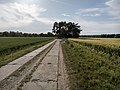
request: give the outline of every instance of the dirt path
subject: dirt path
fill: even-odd
[[[20,68],[16,71],[10,76],[1,82],[0,83],[0,90],[69,90],[67,82],[67,76],[65,66],[63,59],[63,55],[62,50],[60,43],[60,42],[59,38],[55,43],[45,50],[42,54],[38,55],[32,60],[28,63],[27,63]]]

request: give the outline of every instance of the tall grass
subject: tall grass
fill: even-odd
[[[67,68],[70,81],[71,90],[119,90],[120,86],[120,56],[117,56],[117,54],[112,54],[112,57],[109,53],[102,51],[106,49],[102,49],[98,48],[100,46],[98,45],[94,46],[90,44],[91,45],[86,45],[86,43],[80,43],[69,40],[68,42],[68,40],[62,45],[63,47],[63,51],[65,59],[65,61]]]
[[[88,39],[90,38],[84,40],[80,39],[70,39],[80,44],[91,48],[96,50],[97,52],[101,52],[109,54],[110,56],[114,55],[115,56],[120,56],[120,39],[102,39],[98,38],[100,39],[93,39],[95,38],[91,39],[93,38]]]

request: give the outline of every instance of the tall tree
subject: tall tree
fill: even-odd
[[[79,25],[77,24],[79,23],[70,22],[66,23],[64,20],[64,22],[62,21],[60,22],[55,22],[53,25],[53,30],[52,28],[53,33],[55,33],[58,37],[59,38],[69,38],[73,37],[74,38],[78,38],[80,33],[82,30],[81,30]]]

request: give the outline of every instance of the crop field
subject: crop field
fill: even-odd
[[[91,48],[94,49],[99,52],[100,51],[104,52],[105,53],[109,53],[110,55],[114,55],[118,56],[116,55],[120,56],[120,40],[118,37],[117,39],[113,38],[84,38],[80,39],[69,39],[72,40],[83,45]]]
[[[78,39],[69,39],[72,40],[81,42],[94,44],[100,45],[104,45],[112,48],[120,48],[120,39],[118,38],[82,38]]]
[[[120,88],[120,39],[114,39],[92,38],[82,38],[78,39],[71,39],[65,40],[65,41],[62,45],[63,49],[64,57],[68,73],[70,83],[70,89],[73,90],[119,90]]]
[[[53,38],[46,38],[32,37],[23,37],[19,38],[0,38],[0,67],[17,58],[31,51],[40,47],[53,40]]]

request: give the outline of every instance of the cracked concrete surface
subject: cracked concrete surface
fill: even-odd
[[[48,53],[42,61],[41,63],[36,70],[32,75],[32,77],[29,82],[25,83],[23,87],[22,86],[22,90],[69,90],[67,76],[66,68],[63,60],[63,56],[62,49],[60,44],[60,40],[57,40],[57,41],[53,47]]]
[[[41,63],[36,70],[32,75],[32,77],[30,81],[31,82],[26,83],[23,87],[23,90],[57,90],[58,78],[58,58],[59,54],[60,40],[57,40],[57,41],[53,47],[50,51],[45,57],[42,61]]]

